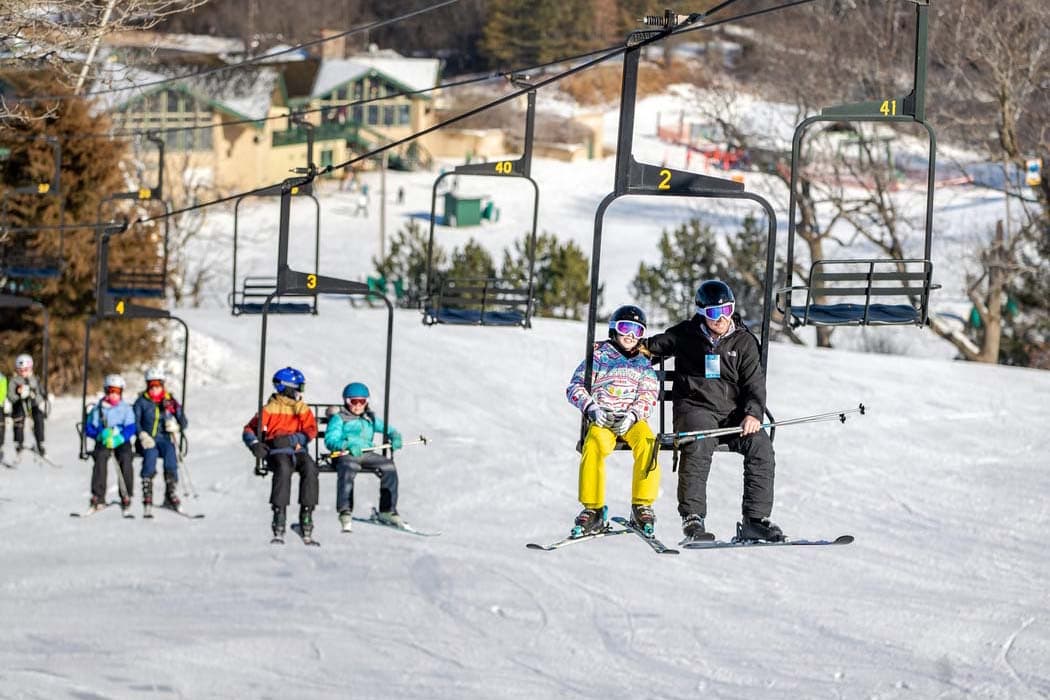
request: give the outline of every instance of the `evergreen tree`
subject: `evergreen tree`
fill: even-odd
[[[589,261],[580,248],[572,240],[560,245],[556,236],[545,232],[537,237],[534,274],[535,315],[580,320],[586,315],[590,292]],[[502,270],[502,276],[524,286],[528,278],[528,259],[527,252],[528,234],[515,242],[513,252],[505,249]],[[604,290],[599,286],[599,304]]]
[[[427,295],[426,285],[427,259],[427,237],[418,221],[410,220],[396,234],[391,242],[389,253],[381,261],[373,257],[372,261],[379,276],[384,278],[390,283],[401,279],[405,293],[400,305],[407,307],[417,307]],[[431,283],[436,294],[445,275],[441,271],[446,263],[446,253],[435,243],[433,251],[433,273]]]
[[[11,190],[34,178],[47,178],[53,167],[51,145],[38,137],[46,133],[58,137],[61,145],[61,198],[64,203],[66,224],[96,222],[100,199],[124,188],[119,167],[125,144],[104,138],[84,138],[84,134],[103,134],[110,128],[108,119],[91,112],[91,105],[84,100],[68,100],[49,105],[34,105],[24,108],[41,110],[29,120],[6,120],[0,127],[0,144],[10,148],[12,155],[23,151],[3,173],[0,193],[9,203],[6,225],[13,228],[58,226],[60,218],[59,197],[33,194],[11,194]],[[4,278],[4,292],[29,296],[45,304],[50,314],[49,389],[59,393],[80,387],[86,318],[95,314],[96,235],[94,228],[62,232],[47,229],[33,233],[11,233],[0,251],[6,261],[21,257],[62,259],[61,276],[53,279]],[[96,386],[104,374],[147,363],[159,353],[163,335],[146,321],[117,319],[102,322],[93,329],[88,384]],[[0,325],[6,353],[28,352],[40,362],[42,347],[42,321],[37,313],[14,311],[0,315]],[[1,76],[3,80],[23,94],[62,94],[64,88],[54,80],[22,74]],[[115,250],[110,268],[128,267],[132,261],[145,266],[159,265],[159,246],[148,246],[133,250]],[[3,357],[3,371],[7,371],[7,357]],[[45,118],[41,113],[48,108],[53,109]]]
[[[637,302],[648,311],[651,324],[657,320],[669,322],[690,316],[693,312],[695,292],[700,281],[712,278],[724,279],[726,269],[721,260],[715,236],[710,227],[693,218],[677,227],[673,232],[663,231],[658,245],[661,261],[655,266],[641,262],[632,286]]]
[[[594,14],[592,0],[493,0],[489,4],[487,21],[484,27],[479,48],[483,56],[494,66],[523,66],[552,61],[586,51],[597,46],[593,31]]]

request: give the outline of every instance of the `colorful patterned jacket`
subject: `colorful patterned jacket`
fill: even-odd
[[[592,386],[589,394],[584,385],[585,361],[576,368],[566,392],[568,400],[582,412],[586,412],[590,405],[595,402],[604,411],[616,414],[624,414],[631,410],[641,421],[647,419],[654,409],[658,398],[658,383],[657,376],[648,359],[640,354],[627,358],[610,340],[594,344]]]

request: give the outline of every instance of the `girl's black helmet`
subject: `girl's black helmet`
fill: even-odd
[[[735,297],[729,286],[721,280],[709,280],[702,283],[697,290],[695,297],[696,306],[701,308],[706,307],[715,306],[728,303],[735,303]]]
[[[645,327],[648,326],[646,315],[642,309],[633,305],[624,305],[617,308],[610,317],[609,322],[609,335],[610,339],[615,339],[616,335],[615,326],[618,321],[633,321],[638,323]]]

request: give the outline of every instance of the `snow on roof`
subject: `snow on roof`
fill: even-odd
[[[273,68],[259,67],[249,67],[222,71],[198,77],[191,77],[159,85],[151,84],[177,76],[148,71],[114,62],[102,62],[100,66],[101,73],[90,91],[120,90],[98,95],[96,99],[99,111],[112,111],[136,99],[163,89],[183,89],[210,102],[216,107],[247,119],[262,119],[268,115],[273,93],[279,79],[279,72]],[[119,88],[132,87],[125,90]]]
[[[374,70],[411,90],[421,90],[430,88],[437,84],[440,63],[439,59],[415,58],[408,58],[397,56],[385,56],[361,55],[346,59],[329,59],[322,62],[311,93],[312,98],[327,94],[339,86],[363,76]]]
[[[243,40],[237,38],[192,34],[183,34],[137,30],[117,33],[105,37],[105,42],[111,46],[141,47],[151,49],[159,49],[209,55],[243,54],[246,48]]]

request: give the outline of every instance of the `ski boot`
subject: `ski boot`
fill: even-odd
[[[16,446],[16,454],[20,456],[24,449],[24,447],[23,443],[17,443]]]
[[[352,511],[346,510],[339,513],[339,521],[343,532],[348,533],[352,532]]]
[[[780,527],[766,518],[756,518],[744,516],[741,522],[737,524],[736,541],[757,541],[780,542],[786,539]]]
[[[599,531],[607,526],[606,518],[607,508],[603,506],[598,508],[584,508],[576,517],[574,526],[571,531],[571,537],[579,537]]]
[[[272,506],[273,513],[272,528],[273,535],[275,539],[283,540],[285,532],[286,516],[286,509],[282,506]]]
[[[179,511],[181,506],[181,502],[177,494],[177,481],[173,475],[165,474],[165,497],[163,507],[168,508],[172,510]]]
[[[120,498],[120,502],[121,512],[123,517],[129,518],[134,517],[130,510],[131,506],[131,497],[123,494]]]
[[[695,514],[691,514],[684,517],[682,523],[682,528],[684,536],[689,539],[703,539],[707,534],[705,527],[705,521],[703,517]]]
[[[402,528],[406,525],[400,515],[395,511],[381,511],[376,513],[376,519],[381,523],[393,527]]]
[[[152,478],[143,477],[141,485],[142,486],[144,517],[148,518],[152,516],[153,495]]]
[[[93,495],[90,500],[89,504],[90,508],[96,511],[103,510],[106,506],[105,499]]]
[[[41,457],[46,457],[46,451],[44,445],[38,442],[36,449],[37,454]]]
[[[306,541],[312,540],[313,525],[312,512],[314,507],[308,506],[300,506],[299,517],[299,523],[301,536]]]
[[[632,524],[643,532],[648,537],[653,537],[654,535],[656,518],[653,510],[650,505],[636,504],[632,504],[632,516],[631,520]]]

